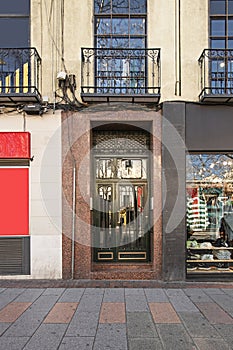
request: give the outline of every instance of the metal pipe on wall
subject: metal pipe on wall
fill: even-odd
[[[175,3],[175,81],[175,95],[180,96],[181,96],[181,0],[176,0]]]
[[[75,227],[76,219],[75,221],[76,209],[76,168],[74,163],[73,170],[73,176],[72,201],[72,239],[71,258],[71,278],[74,279],[74,264],[75,258],[74,254],[75,250]]]

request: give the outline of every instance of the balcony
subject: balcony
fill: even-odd
[[[226,103],[233,103],[233,50],[215,49],[205,49],[199,59],[199,63],[201,71],[201,92],[199,98],[201,102]]]
[[[81,96],[83,101],[88,103],[109,102],[119,102],[152,103],[158,104],[160,99],[160,49],[134,49],[82,48],[81,89]]]
[[[0,104],[9,105],[15,105],[17,106],[26,103],[40,103],[42,99],[39,90],[39,82],[41,82],[40,75],[40,70],[41,60],[37,51],[35,48],[0,48]]]

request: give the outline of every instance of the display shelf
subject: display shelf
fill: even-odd
[[[196,247],[198,248],[192,247],[186,249],[188,250],[233,250],[233,247],[216,247],[212,246],[214,247],[202,247],[204,248],[200,247]]]
[[[211,263],[226,262],[233,262],[233,259],[189,259],[187,260],[186,261],[186,262],[191,263],[191,262],[194,263],[196,262],[199,263],[197,262],[201,263],[199,262],[203,263],[207,262],[209,263],[213,262]]]

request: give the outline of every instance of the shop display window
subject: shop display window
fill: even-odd
[[[186,204],[187,254],[187,274],[208,273],[233,273],[233,154],[226,153],[224,154],[191,154],[187,155],[186,170],[186,196],[187,200]]]

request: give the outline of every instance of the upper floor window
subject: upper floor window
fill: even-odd
[[[5,34],[0,36],[0,48],[26,47],[30,46],[29,45],[29,27],[30,5],[30,0],[9,0],[5,1],[0,1],[0,32]]]
[[[95,46],[98,48],[146,48],[146,0],[95,0],[94,8],[95,14]]]
[[[233,49],[233,0],[210,0],[210,47],[213,49]]]

